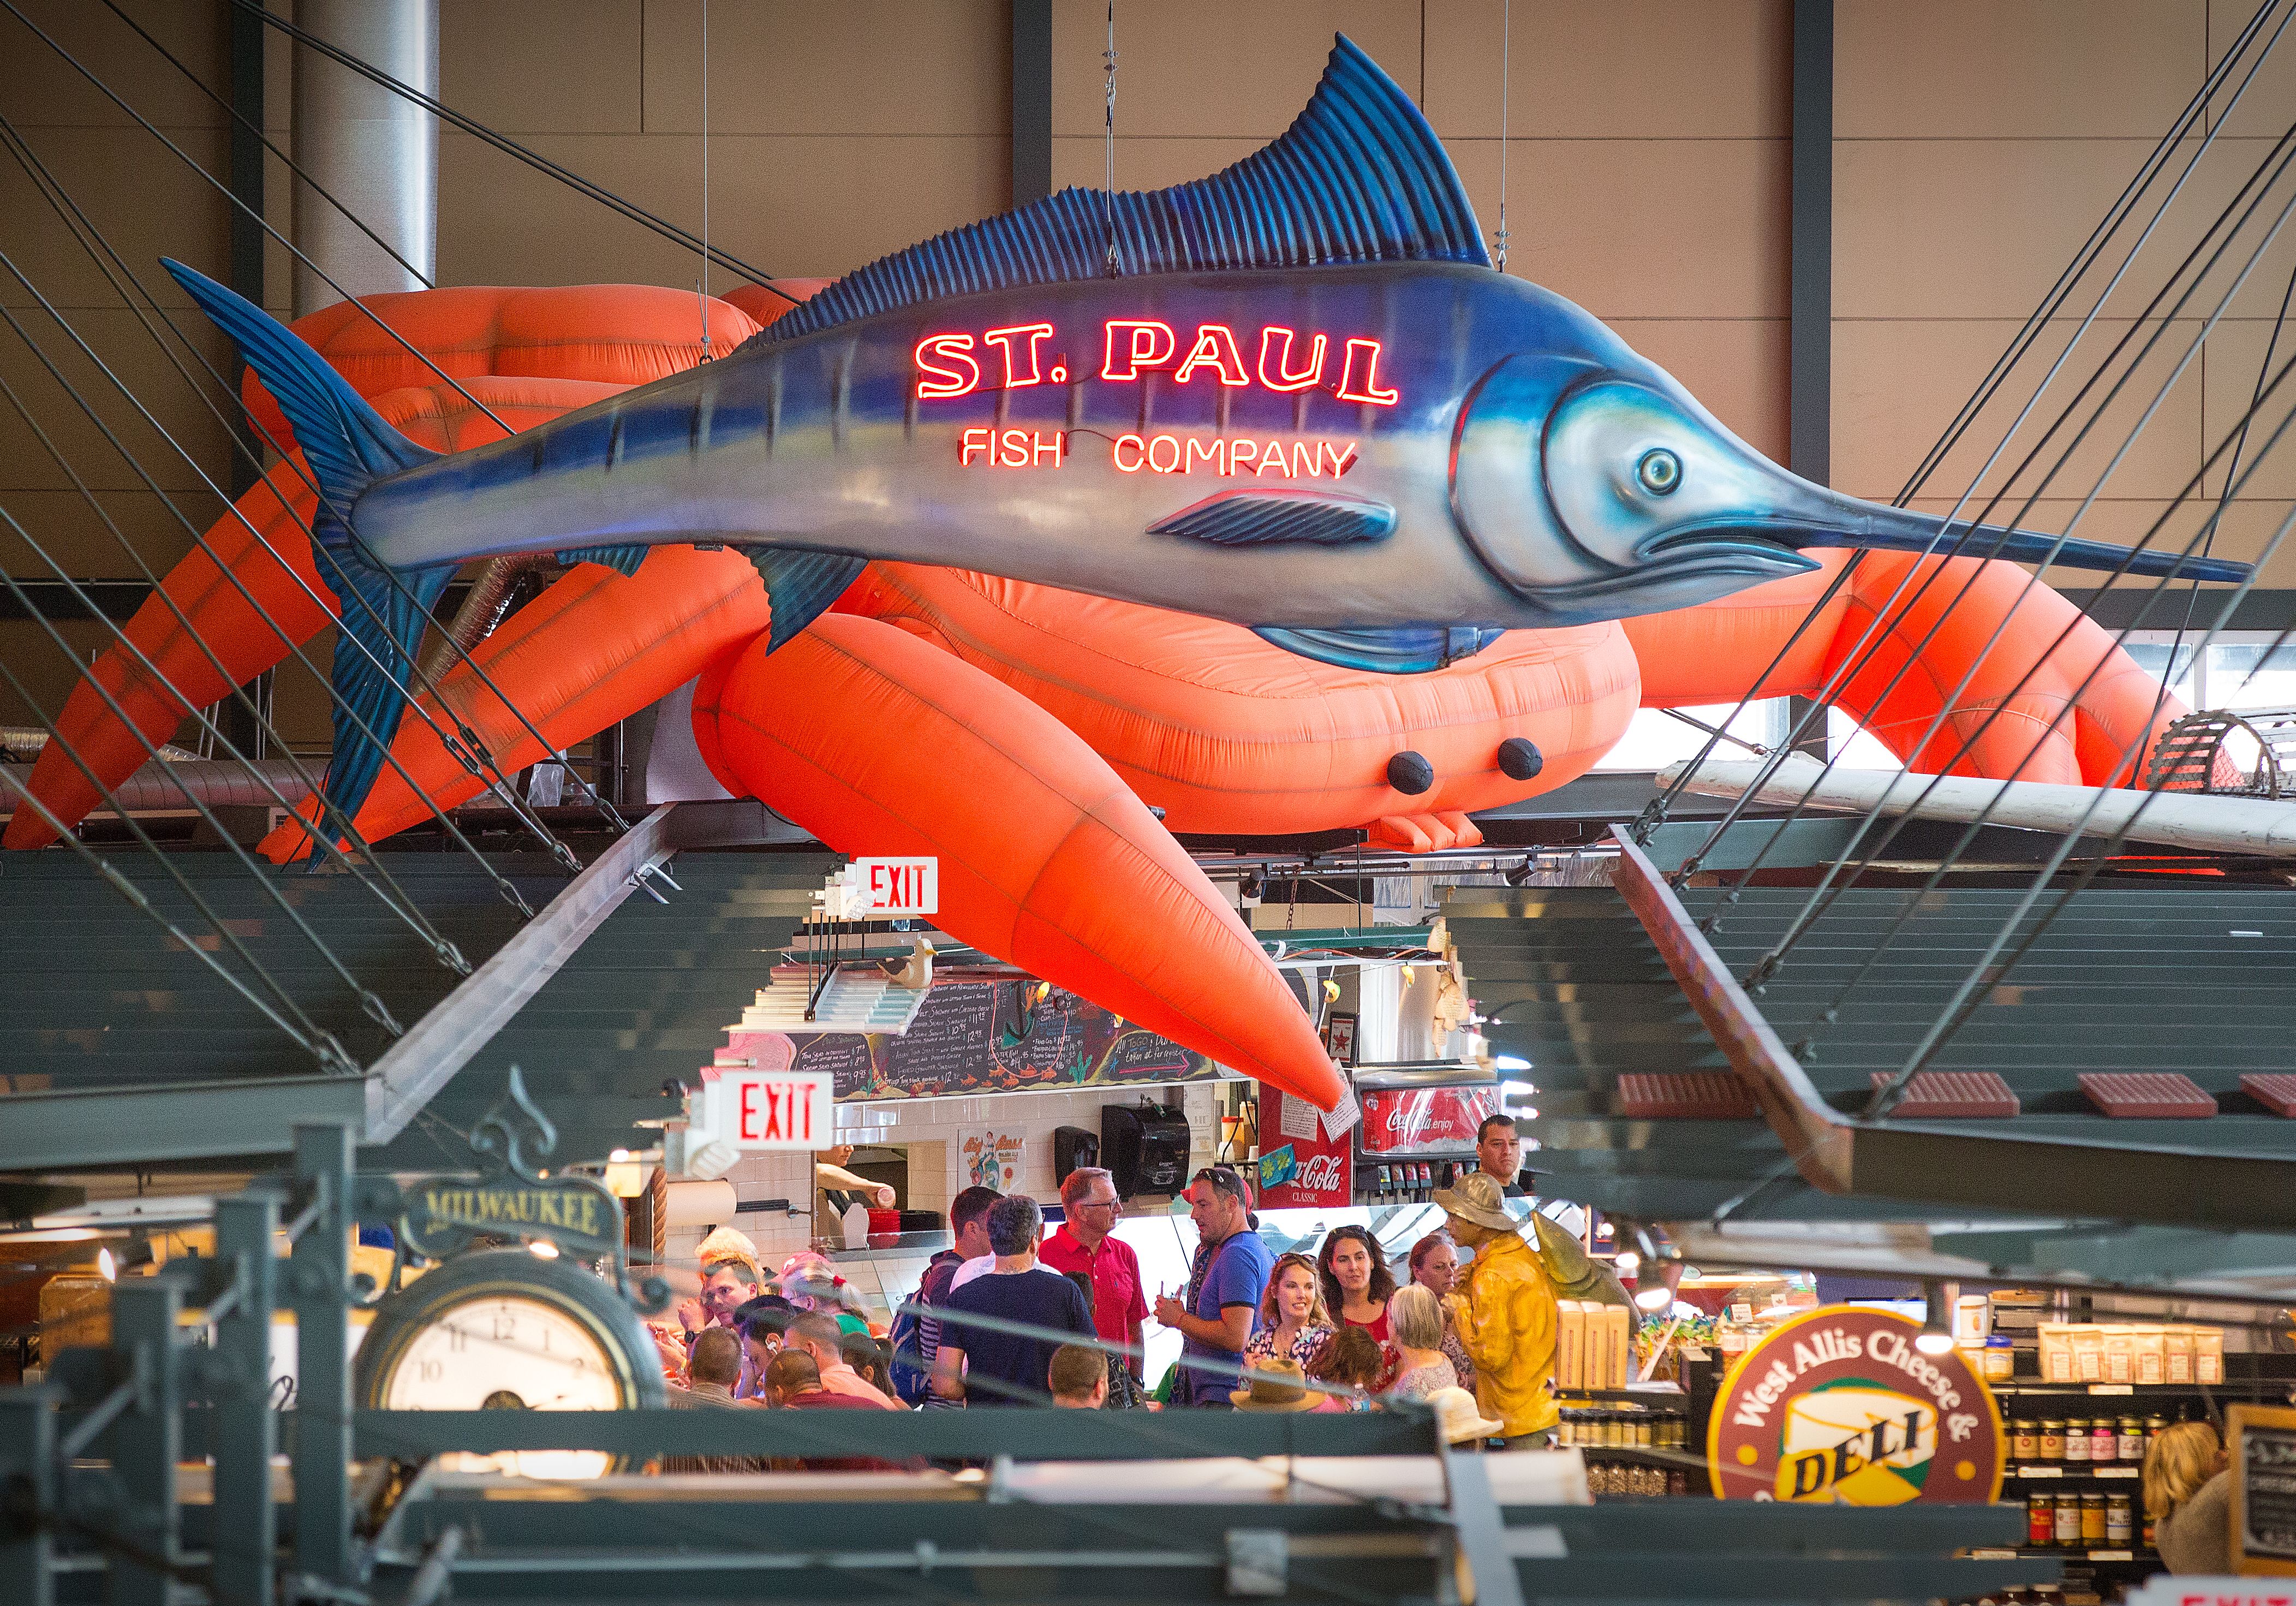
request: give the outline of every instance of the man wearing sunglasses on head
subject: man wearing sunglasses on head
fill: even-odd
[[[1043,1264],[1065,1274],[1085,1276],[1092,1285],[1095,1327],[1102,1339],[1138,1351],[1143,1324],[1148,1314],[1136,1254],[1130,1246],[1112,1235],[1123,1211],[1110,1171],[1098,1167],[1077,1167],[1062,1181],[1060,1192],[1065,1223],[1046,1240],[1038,1254]],[[1136,1377],[1143,1364],[1136,1357],[1129,1364]]]
[[[1161,1296],[1153,1307],[1157,1322],[1183,1334],[1182,1365],[1172,1384],[1171,1404],[1232,1408],[1229,1393],[1239,1386],[1242,1354],[1254,1333],[1259,1306],[1273,1267],[1273,1255],[1252,1229],[1249,1197],[1236,1169],[1221,1164],[1197,1172],[1186,1194],[1200,1238],[1184,1300]]]

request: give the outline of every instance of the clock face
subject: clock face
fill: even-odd
[[[488,1293],[450,1305],[406,1342],[381,1393],[381,1408],[398,1410],[613,1410],[626,1406],[614,1360],[602,1339],[572,1312],[536,1298]],[[598,1477],[611,1469],[611,1455],[582,1450],[445,1454],[439,1464],[455,1470],[498,1470],[536,1478]]]

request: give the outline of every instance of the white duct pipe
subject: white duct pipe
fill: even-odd
[[[2257,799],[1955,777],[1942,778],[1908,772],[1837,770],[1821,780],[1822,765],[1799,754],[1788,759],[1757,793],[1755,802],[1788,808],[1808,800],[1812,807],[1860,812],[1909,813],[1917,818],[1970,824],[1982,814],[1988,823],[2062,834],[2071,828],[2096,804],[2082,828],[2087,836],[2108,837],[2126,829],[2133,840],[2214,852],[2268,857],[2296,857],[2296,804]],[[1704,795],[1741,797],[1759,778],[1760,761],[1708,761],[1685,788]],[[1656,781],[1663,790],[1688,767],[1677,764],[1660,772]]]
[[[292,152],[299,165],[424,275],[435,278],[438,137],[436,119],[399,95],[298,43],[292,54]],[[439,89],[439,0],[294,0],[296,25],[378,70],[435,98]],[[293,187],[292,233],[297,244],[353,296],[420,289],[422,283],[381,251],[330,202],[298,179]],[[299,317],[343,297],[299,260],[295,266],[293,310]]]

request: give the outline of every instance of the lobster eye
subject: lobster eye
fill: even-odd
[[[1640,458],[1636,474],[1644,488],[1653,495],[1665,496],[1677,489],[1681,482],[1682,470],[1679,458],[1674,452],[1661,448],[1648,451]]]

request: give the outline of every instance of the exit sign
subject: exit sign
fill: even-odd
[[[827,1072],[724,1068],[708,1080],[705,1099],[704,1137],[730,1144],[742,1151],[812,1149],[832,1146],[832,1079]]]
[[[939,913],[939,868],[937,856],[909,858],[865,858],[856,861],[854,869],[861,873],[861,885],[867,914],[882,917],[931,916]]]

